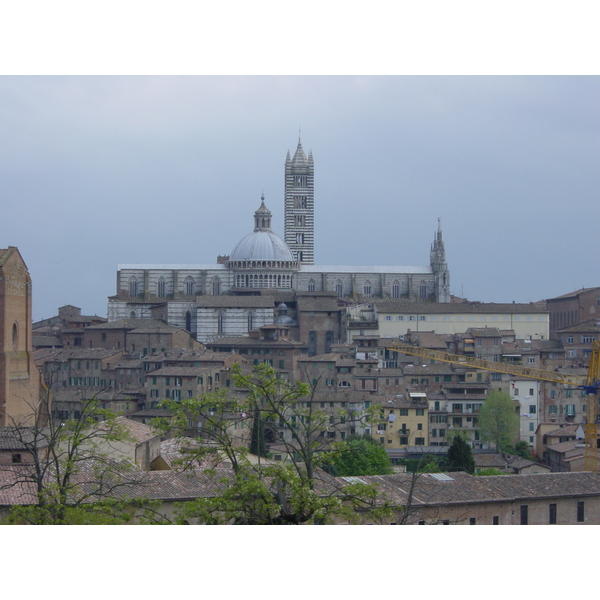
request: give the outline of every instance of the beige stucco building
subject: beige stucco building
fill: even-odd
[[[500,330],[513,330],[517,339],[549,339],[549,314],[542,304],[510,304],[463,302],[451,303],[374,301],[348,308],[347,333],[347,342],[350,343],[355,337],[366,333],[384,338],[395,338],[406,335],[408,332],[433,331],[437,334],[451,334],[464,333],[467,329],[482,328],[496,328]]]

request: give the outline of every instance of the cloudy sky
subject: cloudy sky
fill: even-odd
[[[316,265],[427,265],[437,219],[441,219],[451,275],[451,292],[475,301],[528,302],[599,284],[597,239],[600,142],[599,109],[600,81],[597,77],[325,76],[218,76],[18,77],[0,77],[0,182],[4,214],[0,223],[0,247],[18,246],[34,281],[34,320],[51,316],[64,304],[78,305],[84,313],[106,316],[107,297],[115,293],[115,272],[119,263],[213,264],[218,254],[229,254],[238,241],[252,229],[252,217],[263,192],[274,217],[274,230],[283,237],[283,182],[285,154],[296,149],[300,129],[303,146],[315,159]]]

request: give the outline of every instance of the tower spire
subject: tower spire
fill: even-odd
[[[303,150],[301,139],[301,131],[299,127],[299,136],[297,148],[291,160],[289,150],[287,156],[285,166],[285,242],[291,250],[296,260],[302,264],[314,264],[314,163],[311,151],[308,160]]]
[[[430,257],[430,263],[436,282],[436,302],[450,302],[449,283],[449,270],[447,265],[441,224],[441,219],[438,217],[438,228],[434,236],[434,240],[431,248]]]

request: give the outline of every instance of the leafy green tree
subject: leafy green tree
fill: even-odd
[[[65,524],[73,522],[84,522],[88,517],[98,523],[102,513],[108,516],[107,503],[112,503],[112,519],[118,513],[114,497],[119,488],[136,482],[140,473],[132,464],[111,458],[111,445],[115,442],[131,441],[129,432],[115,414],[102,408],[102,402],[96,398],[83,400],[77,412],[71,412],[62,419],[46,418],[49,414],[50,395],[48,391],[36,404],[30,404],[31,413],[24,421],[13,420],[4,435],[11,435],[17,447],[21,448],[24,456],[23,464],[0,469],[5,471],[0,490],[13,488],[26,491],[29,506],[12,508],[10,513],[15,522],[25,522],[33,524]],[[130,509],[123,513],[123,519],[129,519]]]
[[[336,415],[329,414],[319,409],[320,403],[313,400],[314,392],[307,384],[299,382],[291,383],[280,377],[272,367],[263,362],[245,373],[239,365],[232,366],[231,376],[235,386],[241,393],[218,392],[180,401],[165,401],[162,405],[170,411],[170,418],[157,420],[155,424],[162,432],[184,440],[189,438],[189,422],[199,423],[198,429],[193,434],[196,444],[190,445],[183,467],[220,456],[232,466],[227,476],[220,469],[214,469],[214,483],[221,490],[213,495],[179,506],[178,522],[257,524],[280,524],[325,523],[342,514],[346,520],[362,512],[384,520],[394,511],[377,492],[376,487],[361,483],[349,485],[325,473],[320,467],[331,463],[344,446],[330,443],[325,433],[340,427],[348,416],[347,411]],[[287,459],[279,462],[265,460],[253,465],[248,459],[248,449],[240,444],[238,432],[247,426],[248,415],[253,415],[253,426],[269,430],[274,443],[284,448]]]
[[[261,419],[260,410],[257,408],[254,413],[251,436],[250,446],[249,450],[251,454],[262,457],[266,457],[267,455],[264,432],[264,424]]]
[[[487,397],[479,412],[478,419],[478,425],[482,439],[489,442],[493,443],[498,452],[503,451],[514,439],[517,435],[519,430],[519,418],[515,411],[515,405],[508,393],[497,391],[493,391]]]
[[[448,463],[451,471],[464,471],[470,474],[474,473],[475,465],[471,448],[468,443],[462,435],[456,435],[448,449]]]
[[[342,448],[335,456],[332,465],[334,474],[340,476],[380,475],[393,473],[390,460],[385,450],[382,445],[377,443],[371,436],[364,436],[362,437],[353,437],[349,438]]]
[[[514,449],[516,455],[523,458],[527,459],[531,459],[531,449],[526,441],[521,440],[515,444]]]

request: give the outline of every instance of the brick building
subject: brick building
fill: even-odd
[[[26,421],[32,418],[34,413],[39,414],[40,393],[45,397],[39,371],[34,363],[32,349],[32,282],[26,265],[16,246],[0,250],[0,426],[10,425],[15,421]]]

